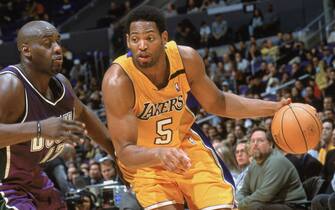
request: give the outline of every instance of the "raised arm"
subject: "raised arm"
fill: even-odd
[[[108,127],[111,134],[117,157],[126,166],[130,168],[135,168],[155,166],[162,166],[168,170],[178,172],[183,169],[178,169],[177,164],[184,164],[186,169],[190,166],[188,158],[178,148],[146,148],[137,145],[138,130],[137,119],[133,110],[135,99],[134,87],[130,79],[119,65],[113,64],[105,74],[102,86],[103,98],[107,115]]]
[[[111,155],[113,156],[114,154],[114,150],[112,142],[110,138],[110,136],[106,127],[92,111],[92,110],[82,103],[76,95],[73,90],[70,83],[64,76],[59,74],[58,76],[67,86],[72,92],[75,97],[74,101],[75,113],[75,119],[81,122],[85,123],[87,131],[88,131],[88,135],[96,142],[107,152]]]
[[[205,72],[205,67],[202,58],[194,49],[183,46],[178,46],[183,59],[187,76],[191,89],[192,94],[194,95],[205,110],[210,113],[221,116],[232,118],[241,118],[258,117],[271,116],[280,108],[285,105],[290,103],[290,99],[284,99],[279,102],[273,102],[255,99],[251,99],[239,96],[234,94],[223,92],[217,88],[215,84],[208,77]]]
[[[38,136],[37,131],[37,121],[35,121],[20,123],[18,122],[23,120],[25,111],[25,93],[23,84],[14,74],[6,73],[1,75],[0,76],[0,148],[24,142],[29,141],[33,138]],[[79,136],[72,134],[66,131],[72,131],[78,133],[83,133],[84,129],[81,123],[75,121],[73,122],[54,117],[40,121],[41,129],[41,137],[52,139],[56,139],[63,138],[71,140],[80,140]]]

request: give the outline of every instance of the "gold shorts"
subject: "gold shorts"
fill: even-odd
[[[174,204],[183,204],[185,199],[190,209],[210,209],[233,208],[235,203],[234,197],[235,191],[232,178],[228,169],[224,166],[222,161],[215,154],[211,145],[206,137],[200,133],[199,128],[192,126],[193,130],[189,137],[185,138],[180,147],[187,153],[191,160],[192,166],[185,174],[181,175],[156,168],[144,168],[137,171],[132,184],[133,189],[140,204],[146,209],[154,209],[163,206]]]

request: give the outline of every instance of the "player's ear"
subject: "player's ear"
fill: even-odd
[[[21,53],[26,57],[30,58],[31,56],[31,51],[29,47],[26,43],[23,43],[20,50],[21,50]]]
[[[168,41],[168,33],[169,32],[165,31],[163,32],[162,32],[161,36],[162,38],[164,46]]]
[[[127,46],[128,50],[130,47],[130,42],[129,44],[130,40],[129,34],[126,34],[126,38]]]

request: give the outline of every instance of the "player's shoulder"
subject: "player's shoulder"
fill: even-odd
[[[24,111],[25,107],[25,90],[23,82],[14,72],[8,71],[4,70],[0,71],[0,99],[1,97],[0,104],[0,121],[3,122],[13,123],[17,121],[22,115]]]
[[[68,82],[69,80],[65,77],[66,76],[60,73],[59,73],[55,75],[56,78],[62,82]]]
[[[198,52],[194,49],[192,47],[184,46],[178,46],[179,53],[181,57],[186,73],[188,76],[189,83],[193,83],[191,82],[198,79],[196,78],[199,78],[199,74],[204,74],[201,72],[204,72],[204,66],[202,58]]]
[[[119,64],[113,63],[106,72],[103,79],[102,84],[102,93],[107,112],[108,113],[112,113],[117,116],[122,116],[127,113],[132,109],[135,103],[135,92],[133,84],[131,80]]]
[[[284,166],[288,166],[290,165],[290,161],[279,151],[276,149],[275,148],[270,156],[271,161],[270,162],[272,163],[269,163],[273,166],[275,165],[279,167],[279,168]]]
[[[199,54],[194,48],[187,46],[181,45],[179,45],[177,46],[181,57],[183,60],[184,61],[191,61],[198,57],[199,55]]]
[[[64,77],[66,76],[60,73],[59,73],[54,76],[54,77],[58,79],[62,84],[71,89],[72,89],[72,86],[69,80],[67,79],[69,78]]]
[[[115,63],[113,63],[108,69],[105,74],[103,80],[103,89],[104,87],[104,86],[115,87],[132,84],[131,80],[125,71],[119,64]]]
[[[0,91],[0,92],[5,93],[9,93],[8,89],[9,90],[11,90],[11,92],[15,92],[19,93],[22,92],[23,94],[24,87],[23,83],[19,77],[15,73],[11,71],[7,71],[6,68],[0,71],[0,90],[7,90],[5,91]]]
[[[201,65],[202,59],[198,51],[193,48],[188,46],[178,45],[178,50],[184,64],[185,69],[193,69],[196,67],[202,66]]]

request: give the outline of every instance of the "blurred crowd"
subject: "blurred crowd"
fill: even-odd
[[[4,0],[0,2],[0,38],[1,42],[9,41],[13,41],[16,36],[17,30],[25,23],[32,20],[44,20],[52,23],[56,26],[63,22],[67,19],[77,11],[89,2],[89,0],[57,0],[53,1],[41,0]]]

